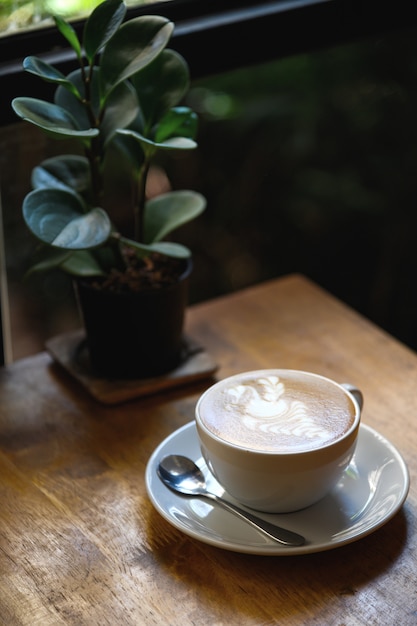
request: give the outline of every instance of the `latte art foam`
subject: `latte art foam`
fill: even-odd
[[[325,378],[296,371],[267,370],[259,372],[251,372],[226,379],[217,384],[202,397],[199,409],[201,418],[207,428],[220,438],[238,446],[262,451],[289,452],[311,450],[327,444],[341,437],[353,424],[355,413],[355,406],[348,394],[335,383]]]

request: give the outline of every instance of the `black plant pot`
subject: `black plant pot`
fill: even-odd
[[[188,301],[188,280],[193,265],[190,260],[176,283],[166,287],[144,290],[136,293],[118,294],[96,289],[87,281],[77,281],[76,288],[79,305],[85,328],[91,368],[96,375],[110,379],[133,378],[144,378],[162,375],[174,369],[180,363],[183,344],[183,328],[186,308]]]

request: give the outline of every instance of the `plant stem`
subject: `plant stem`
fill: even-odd
[[[89,162],[90,166],[91,179],[93,196],[92,200],[95,206],[101,206],[103,197],[103,179],[101,171],[102,161],[100,150],[100,138],[93,138],[89,146],[85,148],[85,154]],[[101,111],[98,120],[96,117],[92,105],[92,99],[91,88],[93,77],[93,69],[94,65],[92,62],[88,67],[88,73],[83,65],[81,65],[83,84],[84,82],[84,99],[83,103],[92,128],[99,128],[100,124],[100,119],[104,114],[104,110]]]
[[[119,268],[122,272],[126,267],[126,263],[122,253],[122,238],[119,233],[113,233],[109,239],[109,243],[113,253],[114,257],[112,266]]]
[[[103,187],[103,179],[101,171],[101,166],[100,153],[98,145],[98,138],[93,138],[90,146],[85,148],[85,154],[89,162],[90,166],[91,180],[93,197],[92,201],[95,206],[100,207],[102,206],[102,201],[104,192]]]
[[[136,241],[143,243],[144,231],[144,214],[146,198],[146,182],[150,164],[150,156],[145,154],[144,161],[137,178],[137,185],[135,186],[133,203],[134,207],[134,237]]]

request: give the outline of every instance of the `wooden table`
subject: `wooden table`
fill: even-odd
[[[219,365],[217,377],[259,367],[280,367],[310,370],[361,386],[365,397],[364,422],[384,435],[400,450],[410,469],[411,487],[405,506],[382,528],[359,541],[326,552],[285,557],[249,555],[220,549],[188,537],[163,519],[151,504],[145,491],[144,474],[147,461],[157,445],[180,426],[192,420],[196,400],[209,381],[111,407],[97,403],[44,352],[0,370],[0,623],[7,625],[145,625],[196,626],[294,624],[352,626],[417,624],[416,488],[413,482],[417,469],[417,355],[301,276],[291,276],[193,307],[188,316],[188,332],[207,347]]]

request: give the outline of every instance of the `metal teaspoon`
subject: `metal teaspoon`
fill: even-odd
[[[158,474],[163,483],[172,490],[188,496],[201,497],[214,501],[247,522],[270,538],[282,544],[290,546],[302,546],[305,542],[305,538],[298,534],[270,523],[258,517],[247,511],[242,509],[207,490],[205,479],[203,474],[199,467],[190,459],[181,455],[168,455],[159,462],[158,469]]]

